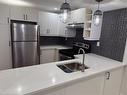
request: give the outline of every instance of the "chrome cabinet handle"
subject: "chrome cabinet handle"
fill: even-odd
[[[9,41],[9,48],[11,45],[11,41]]]
[[[37,34],[38,46],[37,44],[38,48],[37,46],[38,57],[39,65],[40,63],[40,54],[41,56],[40,47],[40,26],[36,26],[38,27],[37,30]]]
[[[50,33],[50,29],[47,29],[46,32],[48,35]]]
[[[27,14],[26,16],[26,20],[28,20]]]
[[[26,20],[26,17],[24,13],[23,17],[25,17],[22,19]]]
[[[8,16],[7,21],[9,25],[10,22],[10,18]]]
[[[111,76],[111,73],[110,72],[106,72],[106,79],[109,80]]]

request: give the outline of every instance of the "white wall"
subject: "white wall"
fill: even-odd
[[[127,41],[126,39],[126,44],[124,54],[123,60],[124,64],[127,64]]]

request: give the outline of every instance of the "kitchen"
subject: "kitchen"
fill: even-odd
[[[46,0],[25,0],[27,1],[19,0],[0,0],[0,12],[1,10],[0,19],[0,44],[1,42],[0,49],[0,95],[85,95],[127,95],[127,80],[127,51],[126,40],[127,36],[126,27],[127,24],[126,19],[127,12],[126,5],[127,2],[124,0],[85,0],[76,1],[68,0],[67,1],[59,0],[60,1],[54,0],[50,1]],[[68,14],[68,18],[65,17],[66,13],[62,14],[60,10],[64,3],[71,5]],[[32,35],[32,31],[36,31],[35,33],[35,39],[31,41]],[[32,42],[36,43],[34,48],[30,45],[27,44]],[[15,43],[24,43],[20,45],[16,45]],[[96,15],[100,17],[99,19]],[[36,49],[38,51],[33,51]],[[98,10],[100,10],[98,14]]]

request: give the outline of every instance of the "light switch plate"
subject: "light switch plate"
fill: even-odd
[[[97,46],[99,47],[100,46],[100,42],[97,42]]]

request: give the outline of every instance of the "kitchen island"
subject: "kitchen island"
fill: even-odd
[[[79,71],[71,73],[66,73],[56,66],[57,64],[61,64],[75,62],[81,62],[82,60],[82,55],[77,55],[76,57],[77,59],[70,60],[58,62],[54,62],[49,64],[45,64],[27,67],[22,68],[12,69],[1,71],[0,72],[0,95],[76,95],[78,92],[78,95],[84,95],[85,87],[86,87],[87,93],[89,93],[85,95],[92,95],[91,92],[94,95],[107,95],[105,94],[110,95],[109,93],[107,94],[104,89],[106,89],[108,86],[108,81],[106,86],[106,80],[109,80],[111,76],[111,82],[112,81],[114,81],[114,84],[112,86],[120,85],[122,80],[122,75],[123,67],[126,65],[121,62],[120,62],[110,59],[100,56],[93,54],[86,54],[85,63],[90,68],[88,69],[84,72]],[[117,87],[115,90],[120,90],[120,87]],[[118,91],[115,92],[111,91],[111,95],[113,92],[113,94],[117,92]],[[113,76],[114,73],[114,78],[112,78],[111,75]],[[116,82],[113,80],[114,79],[116,79]],[[116,76],[118,76],[117,80],[116,77]],[[109,81],[109,85],[110,83],[110,81]]]

